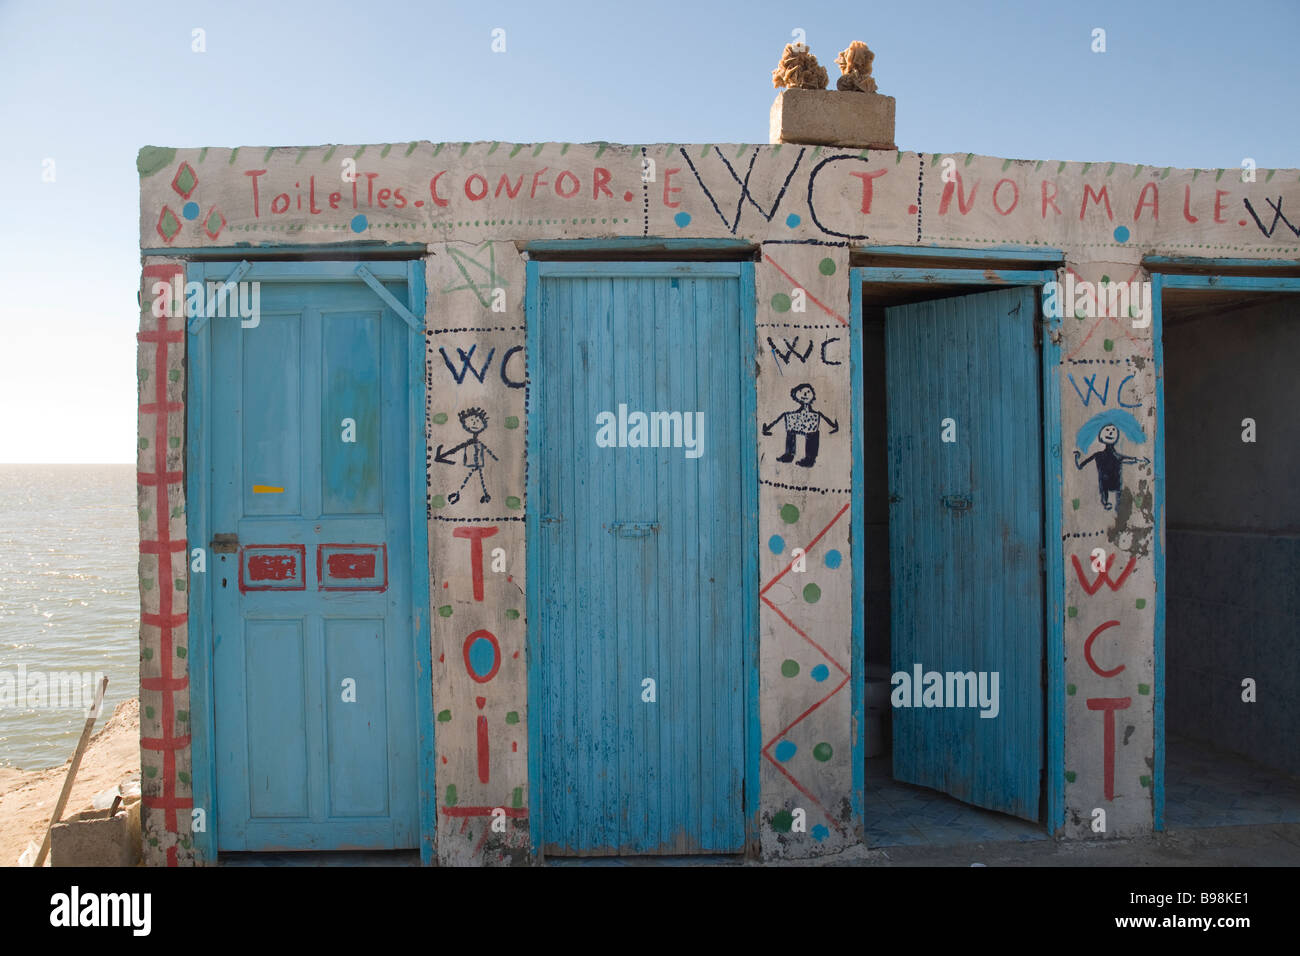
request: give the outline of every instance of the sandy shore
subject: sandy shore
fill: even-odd
[[[83,757],[64,817],[91,808],[94,795],[140,776],[139,721],[139,699],[131,699],[121,703],[93,737]],[[66,776],[68,765],[66,761],[63,766],[37,771],[28,771],[0,768],[0,866],[14,866],[30,840],[41,840]]]

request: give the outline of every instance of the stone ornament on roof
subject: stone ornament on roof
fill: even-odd
[[[772,72],[774,88],[825,90],[828,83],[828,74],[825,68],[821,66],[806,44],[800,43],[792,43],[785,46],[778,68]]]
[[[869,93],[877,93],[877,84],[871,73],[875,54],[863,42],[854,40],[848,48],[838,54],[836,61],[843,74],[837,81],[837,91],[855,91]]]

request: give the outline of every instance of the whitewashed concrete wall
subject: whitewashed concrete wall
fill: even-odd
[[[864,245],[1060,248],[1075,276],[1092,282],[1142,280],[1145,254],[1274,259],[1300,258],[1300,185],[1296,170],[1260,170],[1245,184],[1240,172],[751,144],[666,145],[455,143],[416,142],[359,146],[176,149],[147,147],[140,152],[142,249],[163,256],[188,248],[274,243],[324,246],[357,241],[424,244],[428,253],[429,520],[440,861],[490,864],[528,859],[524,496],[526,416],[522,243],[535,239],[588,238],[744,239],[762,248],[756,271],[758,418],[761,425],[791,406],[790,388],[806,382],[839,431],[823,436],[812,468],[780,463],[781,429],[760,438],[760,524],[761,842],[764,856],[801,857],[832,851],[858,839],[846,824],[851,789],[850,644],[852,559],[848,535],[852,427],[848,370],[849,252]],[[1118,315],[1062,322],[1061,362],[1066,715],[1066,834],[1092,838],[1093,809],[1107,810],[1107,837],[1145,832],[1152,826],[1154,659],[1154,464],[1126,464],[1116,508],[1102,508],[1094,468],[1074,468],[1077,432],[1098,412],[1130,413],[1145,437],[1120,439],[1123,454],[1151,459],[1158,416],[1152,332]],[[490,419],[484,439],[499,457],[485,473],[491,502],[475,494],[449,501],[463,474],[433,457],[463,439],[458,413],[479,406]],[[499,674],[485,686],[470,680],[463,663],[464,640],[481,629],[496,636],[504,659]],[[187,862],[183,828],[160,809],[149,817],[165,830],[151,861]],[[469,559],[474,528],[486,529],[482,601],[475,594]],[[480,712],[489,720],[491,753],[485,782],[478,769],[475,728]],[[781,574],[792,550],[820,535],[803,575]],[[178,748],[168,769],[180,794],[189,778],[188,750]],[[1102,759],[1106,707],[1114,712],[1114,761],[1109,773]],[[483,808],[509,807],[507,833],[491,833]],[[1091,568],[1095,547],[1114,557],[1107,584]],[[809,833],[788,832],[795,808],[806,810]],[[159,653],[157,634],[142,628],[142,656]],[[506,571],[491,571],[491,551],[503,548]]]

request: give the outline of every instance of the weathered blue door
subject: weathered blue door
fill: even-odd
[[[1037,291],[1020,287],[890,308],[886,313],[886,353],[893,671],[910,679],[893,687],[893,765],[895,779],[944,791],[966,802],[1034,820],[1039,818],[1045,696],[1043,686],[1044,609],[1040,367],[1037,349]]]
[[[414,336],[403,316],[345,264],[322,264],[316,271],[300,265],[286,282],[283,266],[254,266],[241,281],[277,274],[280,281],[260,281],[260,317],[208,317],[205,368],[200,370],[210,489],[207,524],[212,531],[210,573],[217,848],[222,850],[406,848],[419,845],[415,646],[412,593],[411,444],[423,422],[412,422],[410,351]],[[405,265],[377,264],[388,298],[406,311]]]
[[[756,545],[745,529],[746,459],[753,454],[753,412],[743,412],[753,381],[742,376],[741,295],[751,295],[748,264],[627,264],[534,263],[531,361],[534,491],[529,501],[532,612],[530,689],[540,757],[540,836],[543,852],[556,855],[742,853],[745,839],[746,603],[753,595],[742,573],[745,551]]]

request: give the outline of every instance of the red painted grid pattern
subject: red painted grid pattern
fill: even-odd
[[[167,469],[168,414],[184,412],[184,401],[167,401],[168,346],[184,344],[184,315],[157,318],[157,329],[147,328],[152,316],[152,288],[155,282],[183,282],[183,269],[176,264],[146,266],[143,270],[142,321],[138,342],[155,344],[151,389],[142,390],[139,412],[142,437],[145,415],[155,415],[152,443],[154,456],[152,472],[138,471],[139,489],[153,488],[156,539],[147,540],[142,522],[140,554],[157,555],[158,612],[147,612],[142,605],[142,624],[159,628],[158,660],[162,675],[154,677],[141,676],[141,689],[161,693],[161,737],[141,737],[141,751],[161,754],[161,795],[144,795],[142,800],[145,811],[163,811],[165,831],[179,836],[178,811],[192,808],[192,799],[177,796],[177,752],[190,747],[190,734],[176,735],[175,693],[188,690],[188,667],[179,676],[172,671],[176,661],[175,628],[188,626],[187,610],[174,611],[172,555],[186,550],[187,541],[170,537],[169,488],[179,485],[183,493],[184,472]],[[167,866],[178,866],[178,850],[175,842],[165,850]],[[172,321],[180,327],[171,329]]]

